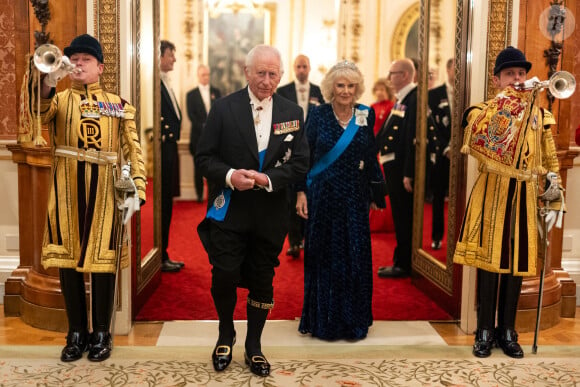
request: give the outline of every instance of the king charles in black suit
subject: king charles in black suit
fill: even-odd
[[[208,66],[204,65],[199,65],[197,72],[199,86],[188,92],[186,97],[187,111],[191,124],[190,140],[189,147],[190,152],[194,158],[197,145],[203,127],[207,118],[208,113],[215,100],[221,97],[221,91],[209,84],[210,74],[210,70]],[[203,176],[198,171],[194,164],[194,184],[198,202],[203,201]],[[202,92],[204,93],[207,100],[207,107]]]
[[[273,284],[274,268],[279,265],[278,256],[282,248],[287,229],[288,217],[287,186],[305,177],[309,166],[309,150],[303,127],[303,113],[299,106],[274,94],[282,73],[281,57],[277,49],[266,45],[257,45],[248,54],[244,71],[249,86],[216,101],[210,112],[198,144],[195,163],[208,182],[209,191],[207,216],[198,227],[198,232],[213,268],[211,292],[219,318],[219,337],[211,359],[216,371],[223,371],[230,364],[236,335],[233,322],[233,315],[237,299],[237,287],[246,287],[249,291],[247,302],[247,334],[245,342],[245,360],[253,373],[262,376],[269,375],[270,367],[261,350],[261,335],[269,311],[273,306]]]

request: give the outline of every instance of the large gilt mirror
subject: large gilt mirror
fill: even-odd
[[[463,137],[460,125],[461,115],[465,108],[466,63],[467,25],[465,19],[469,2],[462,0],[422,0],[419,27],[419,42],[420,64],[418,79],[418,97],[415,188],[414,200],[413,259],[413,270],[417,274],[414,283],[429,294],[454,317],[459,316],[461,291],[460,286],[461,268],[453,264],[456,235],[462,218],[465,204],[465,162],[459,151]],[[433,154],[428,142],[438,138],[427,133],[440,124],[430,112],[429,95],[433,96],[433,89],[447,81],[452,88],[447,87],[451,122],[449,126],[449,139],[441,142],[441,147],[450,147],[446,153]],[[438,231],[437,221],[442,223],[443,229]],[[448,63],[453,67],[447,73]],[[449,41],[454,42],[452,46],[447,45]]]
[[[146,1],[132,0],[132,10],[134,23],[133,34],[133,83],[132,98],[137,109],[136,125],[139,131],[147,175],[147,182],[146,203],[136,217],[134,238],[135,252],[133,270],[132,297],[133,301],[132,310],[133,318],[160,281],[159,270],[161,258],[160,247],[161,243],[160,220],[160,135],[160,120],[155,118],[160,116],[160,77],[158,69],[159,61],[158,51],[159,41],[159,0],[152,0]]]

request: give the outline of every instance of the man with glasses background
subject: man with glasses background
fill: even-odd
[[[416,110],[417,106],[416,85],[413,81],[415,73],[415,68],[411,59],[401,59],[393,62],[388,73],[388,77],[396,93],[397,101],[385,123],[376,135],[376,141],[380,154],[380,161],[383,166],[390,201],[396,236],[397,245],[394,250],[393,265],[379,268],[378,275],[382,278],[392,278],[409,277],[411,270],[411,253],[413,214],[413,183],[415,164],[415,154],[414,143],[416,128]]]

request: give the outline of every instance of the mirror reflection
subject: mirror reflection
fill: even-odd
[[[153,60],[139,60],[136,67],[137,97],[140,104],[139,115],[141,134],[147,178],[147,203],[141,210],[140,218],[141,236],[141,251],[139,258],[143,261],[150,254],[154,246],[154,224],[155,202],[154,188],[155,174],[154,143],[154,103],[153,99],[154,95],[153,84],[151,80],[154,76]],[[143,58],[153,58],[157,53],[153,46],[154,38],[152,25],[153,15],[153,10],[151,6],[147,6],[143,3],[141,4],[139,30],[137,36],[139,40],[137,47],[138,57]]]
[[[451,122],[453,105],[454,65],[454,60],[451,56],[445,63],[445,78],[442,82],[438,82],[439,69],[430,65],[428,77],[429,81],[428,101],[430,113],[428,120],[427,134],[428,138],[426,166],[425,193],[423,228],[423,249],[438,260],[444,263],[447,257],[447,235],[448,221],[450,162],[452,151],[450,143],[451,137]]]
[[[426,253],[442,263],[446,264],[448,255],[448,236],[447,232],[449,223],[448,215],[449,205],[450,169],[450,160],[454,152],[451,146],[451,130],[452,126],[455,67],[455,46],[449,44],[454,42],[455,23],[456,17],[446,17],[444,26],[440,15],[455,15],[455,1],[430,2],[429,45],[427,65],[428,95],[427,138],[427,149],[424,188],[425,192],[424,199],[422,248]]]

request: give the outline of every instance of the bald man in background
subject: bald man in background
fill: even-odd
[[[393,265],[379,268],[378,275],[382,278],[395,278],[408,277],[411,271],[413,208],[413,185],[415,166],[415,147],[417,96],[415,77],[415,67],[411,59],[401,59],[393,62],[390,67],[388,77],[394,89],[397,100],[391,111],[389,116],[376,136],[376,143],[380,153],[380,161],[383,167],[389,195],[394,223],[397,245],[394,252]]]
[[[293,81],[277,89],[277,94],[297,104],[302,107],[304,115],[304,121],[306,121],[308,110],[310,106],[316,106],[325,102],[322,96],[319,86],[310,83],[308,79],[311,68],[309,58],[301,54],[295,58],[293,67],[296,79]],[[288,190],[289,196],[289,227],[288,238],[290,246],[286,254],[295,258],[299,258],[301,249],[303,248],[304,230],[304,219],[297,215],[295,210],[296,204],[296,194],[293,189]]]

